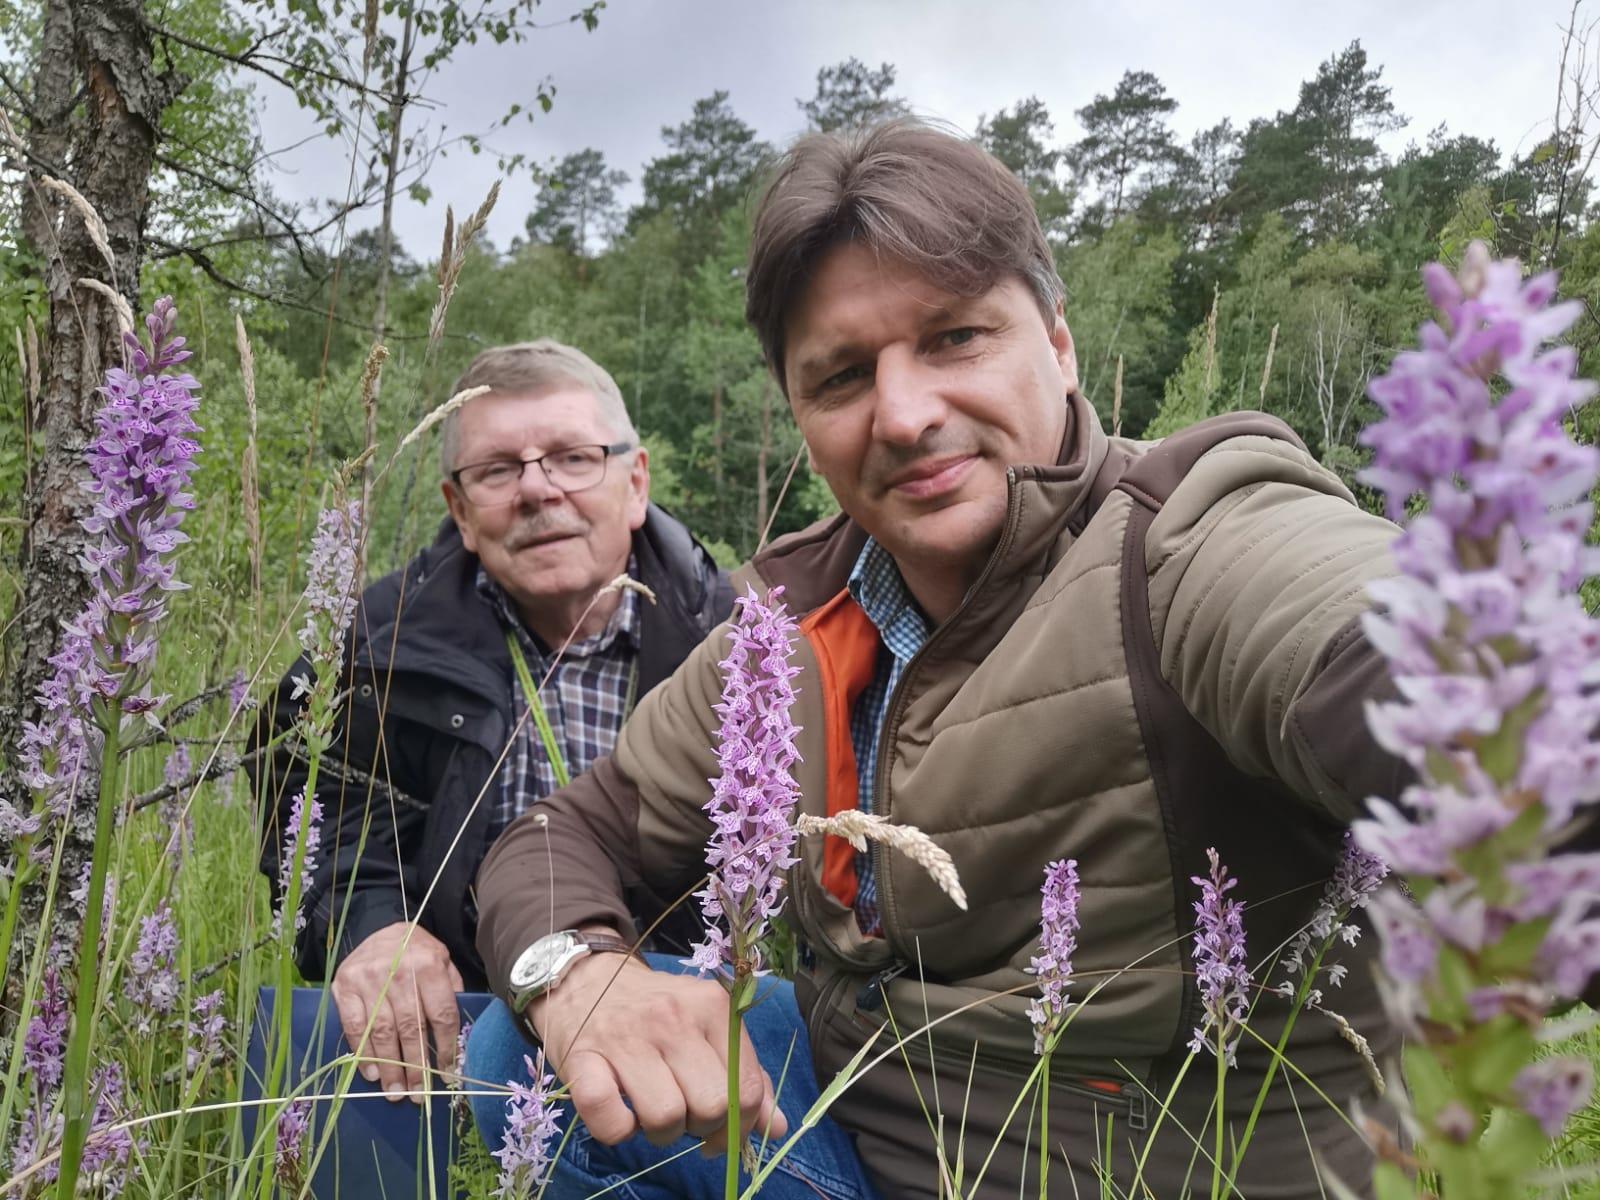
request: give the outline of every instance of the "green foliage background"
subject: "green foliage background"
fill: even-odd
[[[1032,191],[1064,281],[1084,392],[1106,424],[1132,436],[1165,434],[1212,413],[1260,406],[1290,422],[1322,459],[1352,482],[1364,458],[1356,435],[1373,414],[1363,385],[1412,339],[1426,312],[1416,270],[1430,259],[1458,260],[1471,238],[1563,274],[1563,291],[1590,306],[1572,335],[1586,375],[1600,374],[1600,238],[1587,173],[1592,134],[1566,129],[1511,159],[1469,131],[1434,130],[1392,156],[1376,140],[1404,126],[1375,65],[1356,42],[1329,56],[1287,109],[1180,135],[1181,109],[1152,74],[1131,71],[1111,94],[1083,98],[1081,141],[1064,141],[1044,104],[1024,96],[982,118],[976,134]],[[660,153],[645,163],[611,164],[597,147],[540,168],[541,190],[521,237],[471,248],[437,346],[426,335],[438,294],[432,247],[391,247],[385,369],[376,413],[379,462],[386,460],[480,348],[543,336],[577,344],[613,372],[652,457],[653,491],[730,565],[755,550],[769,517],[774,534],[802,527],[835,509],[826,487],[808,472],[797,433],[742,315],[751,196],[773,151],[717,91],[663,129]],[[163,44],[192,82],[165,118],[143,295],[174,294],[202,385],[202,448],[181,574],[193,591],[175,602],[162,650],[162,687],[181,699],[243,667],[260,695],[292,656],[304,547],[338,469],[366,445],[360,386],[381,274],[380,239],[359,221],[330,224],[302,242],[264,237],[262,215],[240,200],[230,170],[258,153],[259,86],[217,58]],[[189,971],[230,958],[265,924],[265,888],[256,885],[251,807],[241,777],[190,791],[198,834],[179,889],[162,860],[168,832],[152,811],[135,817],[124,836],[128,895],[175,897]],[[0,198],[0,562],[14,562],[23,487],[34,454],[16,331],[45,322],[40,264],[19,248],[17,189]],[[402,564],[444,519],[435,441],[426,439],[400,456],[373,500],[368,566],[374,575]],[[816,94],[796,101],[811,128],[830,129],[907,110],[918,98],[896,94],[894,67],[849,61],[819,70]],[[238,51],[251,43],[254,6],[202,0],[163,8],[160,19],[194,39]],[[241,318],[254,345],[261,538],[247,532],[240,472],[251,433],[233,328]],[[38,22],[33,5],[0,0],[0,57],[24,63]],[[1575,1123],[1563,1154],[1592,1161],[1600,1124],[1592,1111]],[[302,98],[330,128],[363,116],[315,89]],[[246,1021],[253,958],[229,973],[236,1024]],[[137,791],[157,785],[164,751],[148,751],[134,766]],[[0,568],[0,625],[20,592],[8,565]],[[223,1153],[228,1125],[220,1118],[202,1131],[207,1153]],[[326,46],[307,33],[299,45],[307,63],[325,61]],[[238,748],[239,726],[194,731]],[[125,943],[139,916],[131,906],[116,919]],[[1579,433],[1592,441],[1599,415],[1579,417]],[[623,204],[630,175],[642,184],[637,204]],[[417,196],[428,189],[423,168],[406,182]],[[185,247],[203,246],[210,272]]]

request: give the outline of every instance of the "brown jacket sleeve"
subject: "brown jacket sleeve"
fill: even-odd
[[[1245,772],[1281,780],[1291,791],[1342,821],[1358,816],[1370,794],[1396,795],[1408,772],[1370,738],[1364,715],[1365,701],[1390,691],[1384,664],[1359,631],[1368,582],[1394,573],[1390,549],[1396,526],[1359,508],[1341,482],[1298,447],[1265,437],[1241,437],[1222,444],[1200,459],[1154,520],[1146,544],[1153,624],[1165,674],[1187,706]]]
[[[506,997],[511,967],[526,946],[549,932],[592,924],[606,924],[626,934],[633,926],[623,890],[638,878],[637,793],[608,758],[602,758],[587,772],[513,822],[494,843],[479,870],[476,884],[479,913],[477,944],[493,992]]]
[[[714,630],[667,680],[647,693],[620,732],[614,753],[521,816],[501,834],[484,860],[477,877],[478,946],[492,991],[505,997],[512,964],[528,945],[551,931],[603,923],[627,935],[633,927],[626,891],[642,885],[655,896],[672,899],[687,890],[704,870],[704,845],[711,825],[700,808],[710,796],[708,781],[716,772],[716,703],[721,691],[717,664],[726,647],[725,625]]]

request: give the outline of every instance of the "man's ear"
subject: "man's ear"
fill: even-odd
[[[1064,311],[1062,303],[1058,301],[1050,330],[1050,340],[1063,374],[1065,385],[1064,391],[1068,394],[1078,391],[1079,379],[1074,340],[1064,317]]]
[[[635,531],[644,525],[648,508],[650,479],[648,462],[649,454],[647,449],[641,446],[633,451],[634,460],[629,473],[629,496],[628,507],[629,529]]]
[[[468,552],[477,554],[477,541],[474,527],[470,523],[467,503],[452,481],[446,480],[440,484],[451,517],[455,523],[462,537],[463,543]]]

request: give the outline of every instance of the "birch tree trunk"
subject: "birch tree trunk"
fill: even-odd
[[[149,181],[161,114],[181,87],[180,80],[154,71],[151,40],[141,0],[46,0],[40,59],[34,71],[34,124],[27,130],[30,165],[24,235],[43,266],[49,305],[42,346],[42,384],[35,427],[43,439],[23,500],[24,522],[17,565],[23,591],[5,642],[3,690],[0,694],[0,751],[15,763],[23,720],[39,719],[35,696],[62,641],[62,625],[83,610],[91,591],[78,561],[91,540],[79,524],[92,505],[81,486],[88,476],[82,455],[91,438],[104,369],[123,362],[117,303],[81,281],[99,282],[116,292],[135,314],[139,309],[138,277],[149,204]],[[70,887],[88,859],[91,806],[80,801],[62,862],[61,879]],[[24,900],[23,928],[37,927],[40,896]],[[48,182],[47,178],[70,183],[94,215]],[[0,772],[0,788],[21,788],[14,772]],[[84,781],[78,795],[93,796],[94,781]],[[70,925],[71,915],[57,907],[57,920]],[[103,228],[103,245],[94,225],[95,214]]]
[[[378,275],[375,288],[374,341],[384,342],[391,274],[391,261],[393,249],[393,210],[402,150],[402,127],[408,100],[406,93],[410,59],[414,40],[414,6],[407,6],[400,48],[392,86],[392,98],[388,115],[390,124],[388,149],[385,159],[385,183],[379,237]]]

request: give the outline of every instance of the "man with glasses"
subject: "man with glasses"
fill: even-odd
[[[483,351],[453,389],[488,388],[448,416],[442,429],[442,489],[450,515],[431,544],[406,567],[366,588],[349,642],[348,700],[332,746],[322,756],[316,792],[323,816],[321,844],[303,902],[308,922],[296,946],[300,969],[310,981],[328,978],[345,1038],[352,1047],[367,1038],[363,1077],[397,1101],[423,1085],[428,1040],[442,1069],[454,1065],[459,1027],[456,993],[486,986],[474,943],[477,913],[470,886],[486,849],[511,821],[611,749],[625,715],[729,612],[728,580],[684,527],[649,501],[649,463],[612,376],[573,347],[544,340]],[[287,812],[305,781],[304,764],[285,743],[265,788],[268,830],[261,865],[276,889]],[[266,736],[289,729],[300,705],[294,678],[311,669],[303,659],[284,677]]]

